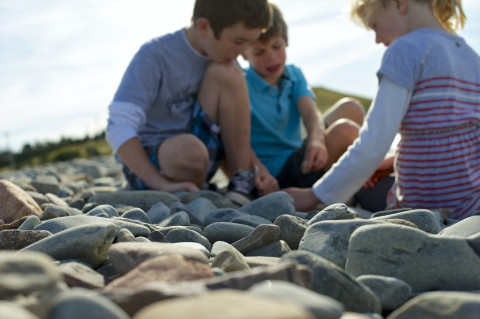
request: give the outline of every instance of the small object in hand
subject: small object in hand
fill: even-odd
[[[306,160],[304,160],[303,162],[302,160],[301,167],[301,173],[303,174],[307,174],[308,172],[307,165],[308,165]]]

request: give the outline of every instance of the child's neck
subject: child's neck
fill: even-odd
[[[195,26],[192,25],[184,29],[188,42],[190,43],[195,50],[201,54],[206,56],[206,53],[202,48],[200,41],[200,36]]]
[[[448,32],[437,19],[434,15],[428,4],[414,1],[409,1],[409,9],[407,14],[408,22],[408,26],[409,32],[411,32],[418,29],[425,28],[435,29],[443,31]]]

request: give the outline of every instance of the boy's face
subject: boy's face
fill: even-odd
[[[280,36],[274,36],[264,44],[259,40],[254,41],[247,49],[245,56],[249,62],[251,67],[267,82],[272,85],[277,85],[284,71],[286,60],[286,50],[287,44],[284,38]]]
[[[215,38],[214,34],[211,28],[208,25],[204,41],[203,50],[205,51],[204,54],[217,63],[226,63],[234,61],[240,54],[244,54],[248,45],[258,38],[261,32],[261,29],[251,29],[244,27],[243,23],[238,23],[233,26],[226,28],[221,32],[219,39]]]

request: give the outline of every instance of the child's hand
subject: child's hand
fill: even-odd
[[[365,189],[374,187],[382,177],[390,175],[394,171],[393,166],[393,161],[394,157],[393,156],[391,157],[385,158],[381,163],[377,169],[373,174],[367,181],[363,186]]]
[[[317,171],[323,168],[326,163],[328,159],[328,151],[324,142],[324,140],[314,139],[309,139],[302,164],[301,170],[303,174],[305,174],[313,171]]]
[[[295,210],[301,212],[308,212],[316,209],[317,206],[322,203],[314,194],[312,188],[295,188],[294,187],[290,188],[282,189],[291,196],[294,200]]]
[[[259,193],[259,196],[263,196],[268,194],[279,190],[278,180],[274,178],[268,171],[264,171],[260,170],[258,174],[256,176],[254,182],[257,189]]]

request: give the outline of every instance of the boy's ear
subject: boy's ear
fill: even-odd
[[[208,32],[210,28],[210,23],[208,19],[206,18],[199,18],[198,20],[197,18],[195,25],[197,30],[200,35],[200,36],[205,37],[208,35]]]

